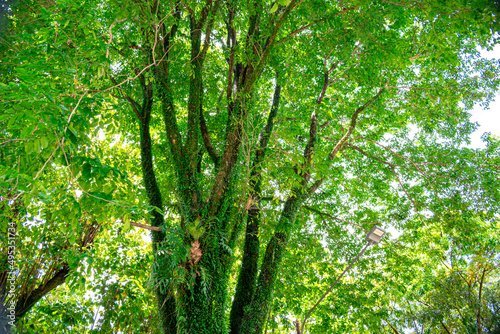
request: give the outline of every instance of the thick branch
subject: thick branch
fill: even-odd
[[[216,168],[218,167],[219,163],[219,158],[217,153],[215,149],[212,145],[208,129],[203,113],[203,109],[201,107],[200,109],[200,129],[205,148]]]
[[[389,82],[388,79],[386,86],[380,89],[378,93],[374,96],[362,106],[356,109],[351,119],[350,125],[347,131],[343,137],[338,141],[336,145],[332,151],[328,156],[328,160],[331,161],[326,165],[329,167],[331,166],[333,161],[338,153],[343,149],[345,144],[356,127],[358,115],[365,109],[373,103],[386,89],[386,87]],[[322,183],[324,182],[325,178],[323,177],[315,182],[308,190],[309,195],[310,194],[317,190]]]
[[[483,271],[480,282],[478,298],[478,303],[477,322],[477,333],[480,334],[482,333],[481,320],[481,305],[482,291],[484,279],[486,271],[486,268],[483,268]]]
[[[276,43],[277,45],[283,43],[294,36],[303,31],[309,28],[313,25],[328,19],[327,17],[324,17],[314,21],[313,22],[302,27],[292,32],[288,35]],[[358,7],[351,7],[349,8],[345,8],[341,11],[333,15],[334,17],[339,15],[348,11],[354,10]]]
[[[313,151],[315,144],[317,140],[317,116],[314,111],[311,116],[309,136],[308,142],[304,150],[304,154],[303,154],[305,161],[306,161],[302,167],[304,171],[302,178],[303,178],[302,182],[302,186],[306,186],[309,180],[310,176],[310,172],[312,156]]]
[[[141,81],[141,86],[143,90],[143,100],[141,108],[140,139],[141,159],[142,177],[149,203],[149,204],[155,208],[151,213],[153,215],[152,226],[159,227],[163,225],[163,205],[160,190],[158,186],[154,170],[152,148],[150,132],[150,118],[153,100],[151,85],[146,85],[143,79]],[[153,232],[153,244],[161,242],[164,236],[161,232]]]
[[[32,291],[28,294],[24,294],[20,296],[17,302],[16,307],[16,321],[22,318],[38,301],[48,293],[60,285],[64,283],[67,276],[70,270],[66,263],[55,273],[55,274],[51,279],[41,286]]]
[[[130,225],[141,228],[153,231],[156,231],[161,232],[162,230],[162,229],[158,227],[147,225],[135,222],[130,222]]]
[[[126,94],[122,88],[117,85],[119,85],[115,78],[110,75],[109,77],[114,84],[114,85],[118,87],[124,96],[127,101],[128,101],[139,120],[142,120],[142,118],[139,112],[140,107],[139,103],[138,103],[127,94]]]
[[[207,27],[205,34],[205,38],[203,48],[201,54],[201,58],[205,58],[207,52],[210,44],[210,40],[211,34],[213,27],[221,2],[220,0],[216,0],[214,5],[210,14],[210,18],[208,22]],[[208,0],[207,3],[208,5]]]
[[[386,321],[394,332],[396,334],[400,334],[400,333],[387,319]]]
[[[276,84],[273,96],[273,100],[270,112],[265,126],[259,135],[259,147],[256,153],[253,165],[255,167],[259,166],[263,159],[266,151],[270,136],[272,132],[275,118],[277,115],[281,94],[281,86],[278,84]],[[278,79],[278,73],[275,78]],[[260,169],[259,172],[255,172],[260,174]]]
[[[335,220],[339,221],[355,226],[359,227],[365,231],[366,233],[366,230],[360,225],[359,224],[348,221],[345,220],[337,217],[325,212],[323,212],[312,207],[307,205],[303,205],[304,208],[310,211],[317,213],[317,214],[325,216]]]
[[[440,323],[445,330],[448,334],[452,334],[451,333],[447,327],[447,325],[446,327],[443,321],[440,321]]]
[[[155,62],[154,72],[157,84],[158,95],[162,103],[163,118],[167,134],[168,143],[172,154],[177,173],[182,172],[182,147],[181,138],[176,119],[169,74],[170,48],[178,28],[176,22],[172,26],[168,34],[162,22],[160,28],[163,37],[163,48],[157,48],[156,52],[160,55],[158,62]],[[146,88],[145,83],[141,77],[141,84],[144,98],[142,114],[145,116],[140,128],[141,134],[141,164],[143,176],[143,180],[150,205],[154,207],[151,213],[153,217],[152,226],[158,228],[164,224],[163,211],[164,210],[160,191],[155,177],[153,162],[150,129],[149,125],[152,105],[152,90]],[[177,318],[176,301],[171,291],[163,291],[157,285],[154,289],[159,320],[165,332],[175,332],[177,328]],[[163,241],[165,234],[157,230],[152,230],[153,249],[155,257],[159,256],[156,251],[159,243]],[[177,3],[173,15],[178,21],[180,18],[180,10]],[[159,39],[158,33],[156,34],[155,46]],[[154,4],[152,10],[156,11]]]
[[[283,24],[286,20],[291,11],[295,6],[298,0],[292,0],[282,13],[274,26],[271,34],[265,43],[263,47],[263,52],[259,55],[260,59],[255,68],[251,65],[246,67],[252,70],[245,75],[245,86],[243,90],[243,94],[249,94],[252,88],[255,81],[263,69],[272,48],[275,44],[276,39],[277,35],[281,28]],[[253,50],[256,50],[255,46]]]
[[[287,246],[289,230],[293,225],[301,205],[306,196],[298,189],[294,189],[292,193],[285,203],[283,211],[278,224],[277,230],[269,242],[266,249],[253,299],[245,314],[242,324],[241,333],[250,334],[260,334],[262,332],[270,306],[272,294],[282,260],[283,254]]]
[[[238,279],[235,296],[232,306],[230,316],[230,334],[239,334],[243,319],[245,308],[250,305],[253,297],[258,269],[259,250],[260,244],[259,238],[260,214],[260,199],[262,175],[261,177],[262,163],[273,127],[279,104],[281,90],[281,86],[276,83],[272,106],[265,126],[261,132],[259,138],[259,147],[256,152],[252,165],[252,169],[250,183],[250,207],[248,210],[248,214],[243,257],[241,269]]]
[[[246,66],[240,80],[242,88],[238,93],[234,104],[230,103],[229,112],[228,125],[226,133],[226,138],[227,142],[222,159],[221,166],[217,175],[215,183],[210,196],[211,202],[209,210],[209,214],[213,215],[219,208],[221,200],[224,196],[228,185],[230,175],[238,154],[241,141],[241,135],[242,129],[246,115],[244,111],[245,106],[243,102],[251,92],[258,75],[262,71],[273,46],[278,32],[297,1],[298,0],[292,0],[289,5],[285,9],[276,23],[270,36],[261,55],[256,54],[256,50],[254,39],[258,33],[258,28],[260,15],[257,14],[250,17],[249,31],[246,44],[247,48],[251,48],[254,54],[260,57],[258,64],[255,68],[251,62]],[[263,6],[259,2],[258,6]],[[256,9],[256,13],[260,12]]]
[[[169,73],[169,69],[170,59],[169,60],[170,46],[178,29],[177,23],[174,23],[168,34],[163,23],[160,27],[163,37],[163,54],[158,50],[161,60],[155,68],[155,75],[158,88],[158,95],[162,103],[163,118],[167,135],[171,156],[173,160],[175,172],[180,180],[190,180],[191,178],[188,167],[185,160],[186,153],[182,144],[182,140],[177,120],[173,98],[172,89]],[[179,194],[181,198],[181,208],[192,199],[189,185],[184,184],[182,190]],[[178,20],[180,19],[180,11],[177,5],[173,16]],[[193,167],[193,171],[196,167],[196,161]],[[196,109],[197,113],[199,113],[199,109]]]
[[[203,66],[205,55],[208,49],[211,35],[211,31],[221,0],[217,0],[213,6],[212,0],[207,0],[204,7],[201,11],[199,20],[195,22],[194,14],[190,14],[191,20],[191,29],[190,33],[191,45],[191,61],[192,73],[190,77],[188,105],[188,123],[186,143],[185,145],[187,162],[190,170],[190,174],[195,174],[197,162],[198,146],[198,141],[201,121],[200,116],[203,98]],[[208,22],[205,35],[203,50],[201,50],[202,27]],[[196,190],[197,186],[194,177],[190,179],[190,187]],[[193,207],[197,207],[196,199]],[[209,15],[211,16],[208,21]]]
[[[230,77],[228,81],[228,121],[226,129],[226,143],[215,182],[210,193],[209,206],[209,216],[216,216],[220,208],[221,203],[228,189],[230,177],[233,167],[236,162],[241,142],[241,136],[243,129],[243,121],[246,116],[244,109],[244,95],[238,94],[240,86],[247,87],[247,73],[253,69],[251,63],[245,67],[240,79],[240,71],[242,64],[238,63],[236,64],[230,64],[230,70],[234,65],[235,73],[235,78],[231,79],[231,73],[229,73]],[[249,17],[249,27],[246,40],[246,48],[251,49],[254,43],[253,40],[258,32],[258,24],[260,16],[258,8],[262,6],[259,0],[254,4],[256,8],[255,13]],[[228,35],[233,28],[228,25]],[[232,85],[233,94],[229,93]],[[232,95],[236,95],[234,99]]]
[[[236,94],[235,85],[237,85],[239,78],[239,68],[235,68],[234,60],[235,56],[235,48],[237,44],[236,31],[233,25],[234,23],[235,12],[228,2],[228,19],[226,23],[227,29],[227,44],[230,48],[230,55],[228,61],[228,78],[226,92],[226,96],[228,103],[231,101]],[[235,73],[234,84],[233,81],[233,70]],[[232,115],[227,115],[230,117]]]
[[[38,265],[34,265],[25,275],[21,276],[24,280],[24,282],[17,298],[15,313],[16,317],[16,322],[23,318],[39,300],[56,288],[64,283],[71,270],[66,262],[62,262],[52,259],[52,263],[41,277],[36,277],[37,269]],[[85,226],[83,234],[78,238],[78,246],[74,249],[82,252],[93,242],[100,227],[95,221]],[[5,289],[5,284],[7,281],[7,272],[0,272],[0,288]],[[38,287],[30,287],[29,282],[33,284],[35,280],[39,280]],[[0,300],[5,304],[5,296],[1,296]]]

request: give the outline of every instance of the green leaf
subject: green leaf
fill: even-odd
[[[194,222],[187,226],[187,228],[194,240],[198,240],[205,232],[205,228],[201,225],[200,220],[198,217]]]
[[[125,214],[123,217],[124,226],[123,230],[126,234],[129,231],[131,226],[130,221],[130,216],[129,214]]]

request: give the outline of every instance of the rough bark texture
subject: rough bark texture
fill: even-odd
[[[307,194],[302,191],[307,185],[310,178],[310,171],[312,155],[317,139],[317,115],[313,112],[311,116],[309,138],[303,154],[305,162],[302,166],[302,171],[294,170],[302,177],[301,188],[294,188],[286,201],[275,233],[269,242],[263,260],[254,296],[244,315],[240,333],[261,334],[266,322],[277,276],[288,241],[292,229],[295,223],[297,215],[303,202],[307,198]]]
[[[52,278],[45,284],[37,288],[30,293],[25,295],[20,296],[16,305],[16,321],[22,318],[41,298],[54,289],[65,282],[66,277],[70,271],[69,267],[65,266],[56,271]]]
[[[153,69],[170,153],[176,177],[176,192],[180,209],[181,227],[187,231],[183,238],[187,248],[191,248],[189,260],[183,264],[187,272],[186,282],[175,288],[175,292],[155,290],[164,333],[184,332],[189,333],[224,333],[226,328],[225,317],[227,287],[232,256],[229,244],[234,245],[234,232],[238,230],[238,226],[229,222],[234,215],[232,204],[235,195],[233,189],[237,174],[237,163],[243,136],[246,113],[246,102],[251,98],[253,87],[266,62],[277,34],[295,2],[275,16],[273,29],[265,39],[260,36],[260,16],[264,7],[260,1],[254,1],[255,12],[249,16],[248,28],[244,43],[249,59],[235,59],[235,51],[238,43],[233,23],[237,11],[231,3],[227,4],[229,16],[228,26],[228,45],[231,49],[229,63],[227,122],[223,151],[219,157],[210,140],[210,132],[203,116],[203,88],[204,60],[209,47],[211,30],[219,11],[220,1],[207,0],[199,13],[187,7],[191,47],[190,74],[187,107],[187,125],[183,134],[179,126],[170,73],[170,50],[175,41],[183,7],[179,4],[172,12],[174,23],[168,30],[164,23],[159,27],[163,46],[156,48],[158,62]],[[259,139],[259,147],[254,157],[249,200],[254,203],[247,210],[247,226],[242,269],[230,317],[231,333],[238,333],[248,307],[267,309],[282,251],[286,245],[287,232],[279,232],[273,237],[266,253],[260,279],[257,285],[259,250],[259,206],[262,163],[278,109],[281,87],[277,84],[268,120]],[[152,226],[163,227],[163,204],[153,167],[151,140],[149,129],[152,101],[151,84],[146,84],[141,74],[140,80],[144,98],[139,115],[141,126],[141,159],[144,183],[150,205],[154,207]],[[202,199],[198,179],[201,172],[200,158],[203,147],[215,165],[215,180],[206,200]],[[296,198],[289,201],[281,219],[293,222],[301,202]],[[164,233],[155,231],[153,235],[153,251],[157,251],[156,245],[166,239]],[[247,317],[261,329],[265,321],[258,314],[258,320]],[[199,235],[192,230],[197,228],[201,230]],[[254,291],[258,292],[260,298],[255,298]],[[196,258],[192,253],[196,244]],[[233,237],[228,237],[232,228]],[[131,102],[133,108],[138,104]]]
[[[163,227],[164,223],[162,197],[159,189],[154,171],[150,129],[151,112],[153,100],[153,94],[151,84],[147,85],[143,76],[141,76],[140,81],[143,93],[143,100],[139,114],[140,128],[141,168],[142,166],[143,181],[148,199],[149,205],[155,208],[151,211],[152,219],[151,225],[157,227]],[[155,293],[158,315],[164,329],[169,332],[175,332],[177,327],[176,308],[176,304],[173,292],[169,291],[162,291],[159,287],[155,287]],[[153,250],[156,258],[158,244],[164,240],[166,234],[162,231],[152,231]]]
[[[241,270],[238,277],[238,281],[230,315],[230,333],[235,334],[240,333],[240,329],[244,314],[244,309],[251,303],[255,289],[255,283],[258,272],[259,249],[260,245],[259,239],[260,209],[261,187],[262,177],[261,173],[262,165],[270,135],[271,135],[274,123],[274,119],[277,114],[279,105],[281,86],[276,85],[271,110],[266,124],[260,135],[260,143],[252,164],[252,171],[250,179],[250,196],[249,200],[251,203],[247,213],[247,223],[243,256]]]
[[[151,148],[151,140],[149,130],[149,114],[145,113],[141,125],[141,163],[143,175],[143,180],[150,205],[157,208],[151,212],[153,217],[152,222],[152,226],[163,227],[164,223],[163,213],[162,215],[163,208],[160,190],[159,190],[153,168],[153,164]],[[172,293],[162,292],[158,286],[155,290],[158,314],[163,327],[172,333],[176,331],[177,324],[176,321],[176,308],[175,299]],[[153,249],[156,255],[157,246],[164,238],[164,232],[152,231]]]
[[[250,305],[247,309],[242,323],[240,333],[251,334],[262,334],[269,309],[273,291],[276,280],[289,237],[286,230],[290,228],[290,225],[294,223],[300,207],[303,197],[296,193],[297,196],[290,196],[286,203],[279,224],[282,227],[274,235],[268,243],[264,256],[254,296]]]

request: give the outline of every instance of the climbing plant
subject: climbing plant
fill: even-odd
[[[92,313],[77,310],[69,323],[77,330],[146,332],[158,327],[162,333],[262,333],[267,329],[296,330],[314,302],[364,243],[364,235],[374,224],[401,233],[425,255],[426,240],[437,231],[442,231],[445,245],[457,229],[471,229],[494,220],[500,204],[498,138],[486,136],[487,148],[481,151],[465,147],[474,128],[469,112],[477,104],[487,108],[499,84],[498,62],[481,58],[478,47],[491,48],[498,42],[498,6],[488,1],[298,1],[108,1],[31,0],[11,6],[0,43],[0,89],[1,109],[0,176],[3,252],[1,272],[2,312],[15,303],[18,327],[30,328],[30,311],[48,314],[51,297],[74,306],[80,301],[98,304]],[[349,288],[342,285],[342,305],[323,304],[304,326],[309,332],[350,332],[356,322],[360,332],[407,325],[390,320],[388,308],[368,313],[376,302],[356,295],[355,291],[376,291],[387,275],[401,275],[401,286],[412,284],[404,270],[417,267],[417,254],[394,266],[386,265],[402,252],[390,241],[394,254],[383,246],[369,250]],[[118,296],[132,298],[144,289],[139,301],[150,299],[137,321],[125,321],[124,314],[131,311]],[[150,230],[150,249],[132,233],[138,228]],[[132,256],[138,247],[143,250],[133,260],[111,261],[106,257]],[[65,300],[61,291],[79,290],[81,296]],[[8,238],[16,239],[16,253],[9,258]],[[6,294],[11,277],[19,294]],[[455,272],[440,269],[447,282],[454,279]],[[63,315],[47,327],[68,324]],[[9,261],[22,268],[10,275]],[[437,291],[446,288],[421,278]],[[369,263],[379,266],[362,276]],[[333,321],[332,312],[345,320]],[[94,296],[84,296],[88,288]]]

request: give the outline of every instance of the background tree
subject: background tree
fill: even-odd
[[[297,278],[291,264],[299,261],[296,245],[304,246],[304,259],[315,259],[317,268],[325,268],[324,256],[342,265],[358,249],[366,230],[376,223],[414,234],[426,219],[432,219],[448,233],[454,225],[438,218],[445,212],[466,217],[461,222],[472,229],[480,221],[491,221],[498,210],[498,141],[490,137],[491,144],[484,152],[462,148],[473,128],[468,112],[477,101],[487,105],[498,85],[498,63],[480,58],[476,48],[493,46],[492,29],[497,23],[489,4],[483,1],[406,3],[354,1],[346,2],[313,1],[243,2],[230,1],[144,2],[93,1],[77,3],[58,1],[21,3],[12,17],[8,33],[2,38],[0,87],[2,96],[2,199],[5,208],[21,200],[27,213],[19,215],[18,230],[30,226],[29,217],[41,216],[43,228],[54,222],[74,248],[88,221],[97,226],[104,239],[118,223],[126,233],[132,224],[150,228],[154,261],[151,279],[159,322],[164,333],[262,333],[272,310],[273,294],[286,275]],[[371,331],[382,324],[381,318],[370,317],[363,311],[369,300],[361,299],[358,305],[344,303],[338,313],[355,311]],[[307,312],[314,295],[292,313],[300,318]],[[94,264],[80,261],[68,270],[77,272]],[[44,241],[39,233],[26,234],[39,247]],[[371,251],[372,261],[385,261],[384,252]],[[330,327],[335,331],[347,331],[352,322]],[[365,280],[366,291],[375,283]],[[112,322],[100,321],[102,330]],[[53,250],[70,250],[61,244]]]

